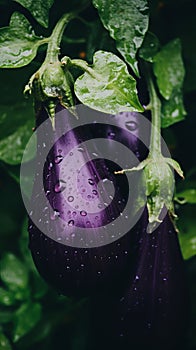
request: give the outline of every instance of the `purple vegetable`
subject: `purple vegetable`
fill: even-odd
[[[56,123],[55,131],[51,131],[51,123],[46,112],[42,109],[38,115],[37,123],[38,127],[44,121],[50,130],[51,138],[38,129],[37,164],[41,162],[45,148],[50,149],[44,165],[43,182],[38,168],[36,172],[32,201],[32,209],[29,220],[30,249],[37,269],[46,281],[53,286],[61,293],[68,295],[88,295],[94,291],[102,290],[123,284],[129,273],[133,237],[131,231],[109,244],[92,248],[82,247],[75,248],[74,244],[80,235],[80,228],[89,228],[85,234],[89,242],[100,240],[100,228],[112,221],[123,213],[127,200],[129,187],[126,176],[114,176],[114,171],[120,169],[114,161],[105,159],[101,156],[96,144],[89,149],[82,145],[82,142],[98,138],[107,139],[107,150],[112,156],[114,140],[126,146],[138,157],[145,156],[146,150],[139,140],[138,135],[138,127],[134,113],[127,113],[117,116],[116,126],[97,123],[77,127],[66,132],[68,126],[75,117],[68,114],[67,110],[58,105],[55,123]],[[102,207],[98,208],[97,212],[91,211],[81,207],[81,200],[86,203],[87,209],[92,207],[94,202],[99,199],[101,193],[107,204],[101,203]],[[77,191],[69,184],[80,163],[84,163],[77,176]],[[113,199],[109,198],[108,183],[113,183],[115,190]],[[135,131],[135,135],[121,127],[122,120],[127,121],[127,125]],[[42,195],[46,196],[50,205],[43,206]],[[70,165],[62,163],[65,158],[71,161]],[[37,227],[37,223],[43,224],[43,230]],[[99,180],[103,180],[100,188],[98,184]],[[75,146],[78,154],[72,152]],[[70,244],[62,244],[66,240]],[[90,158],[94,154],[94,159]],[[122,215],[122,220],[126,219]]]
[[[135,241],[135,253],[132,257],[132,269],[130,273],[129,282],[126,288],[117,294],[100,297],[98,305],[96,300],[93,306],[93,313],[96,317],[92,326],[98,334],[102,334],[98,348],[103,344],[117,344],[115,348],[123,350],[133,347],[139,349],[168,349],[177,350],[185,335],[188,322],[188,316],[189,302],[186,279],[183,260],[180,249],[177,235],[168,214],[159,227],[151,234],[146,234],[147,222],[147,210],[134,229]],[[102,316],[104,312],[104,321]]]

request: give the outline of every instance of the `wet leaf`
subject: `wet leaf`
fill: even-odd
[[[15,311],[13,323],[14,322],[13,338],[13,342],[16,342],[34,328],[41,318],[41,305],[38,303],[34,303],[30,302],[23,304],[16,312]]]
[[[46,0],[42,1],[38,0],[17,0],[15,1],[19,3],[23,6],[28,9],[38,22],[40,24],[45,27],[48,27],[49,10],[53,4],[54,2],[54,0]]]
[[[146,0],[110,0],[109,2],[106,0],[93,0],[94,6],[98,9],[100,17],[106,29],[108,29],[111,37],[116,40],[116,47],[137,76],[139,76],[138,66],[136,56],[138,50],[142,44],[145,34],[148,28],[148,17],[147,13],[148,9],[148,4]]]
[[[153,59],[154,63],[153,67],[160,93],[166,100],[170,99],[174,91],[178,91],[182,88],[185,72],[181,54],[181,43],[179,39],[175,39],[167,44],[155,55]]]
[[[128,72],[126,65],[122,60],[112,53],[101,51],[97,51],[94,56],[93,67],[93,75],[86,72],[75,81],[75,93],[81,102],[92,108],[103,112],[115,114],[124,111],[144,111],[138,99],[135,80]]]
[[[38,47],[44,43],[44,39],[37,37],[33,31],[31,26],[27,19],[21,13],[15,12],[11,17],[9,27],[4,27],[0,29],[0,48],[1,52],[0,59],[0,68],[18,68],[26,65],[30,63],[36,56]]]

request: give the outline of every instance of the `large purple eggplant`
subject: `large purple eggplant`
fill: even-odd
[[[92,119],[92,123],[75,127],[70,126],[75,117],[64,108],[59,105],[56,110],[55,125],[55,130],[53,130],[46,111],[42,108],[37,117],[37,156],[36,160],[37,166],[31,205],[29,221],[30,248],[36,267],[45,280],[52,285],[61,293],[68,295],[88,295],[95,291],[117,287],[123,283],[129,275],[133,236],[130,229],[121,237],[119,231],[119,238],[112,241],[110,236],[107,245],[107,225],[120,216],[122,223],[128,219],[130,207],[126,215],[125,208],[128,200],[129,186],[126,175],[118,176],[114,175],[114,171],[119,169],[119,165],[115,161],[115,145],[119,143],[124,145],[130,152],[140,159],[146,155],[146,148],[139,139],[139,128],[135,113],[127,113],[116,116],[117,120],[115,124],[104,124]],[[112,155],[108,161],[102,151],[94,140],[108,140],[103,152]],[[112,196],[108,185],[113,184],[114,192]],[[85,142],[92,140],[90,148],[85,146]],[[103,240],[100,228],[106,231]],[[123,122],[127,124],[127,129],[120,126]],[[43,163],[43,157],[45,161],[42,168],[38,166]],[[82,245],[83,240],[90,245]],[[78,117],[86,118],[84,113]],[[97,212],[93,206],[98,205]],[[87,229],[84,234],[82,229]],[[49,152],[44,153],[47,148]],[[116,227],[114,223],[114,234]],[[45,124],[45,128],[40,127]]]
[[[141,219],[135,227],[135,252],[132,257],[132,268],[130,273],[129,282],[126,288],[120,292],[102,296],[97,304],[97,298],[93,306],[94,323],[92,323],[93,330],[97,333],[101,334],[100,341],[96,349],[100,348],[105,345],[115,349],[119,349],[123,350],[131,348],[140,349],[168,349],[176,350],[180,348],[185,337],[188,323],[188,312],[189,306],[187,284],[183,260],[180,249],[177,235],[168,214],[158,228],[151,234],[147,234],[146,230],[148,222],[147,211],[145,211]]]

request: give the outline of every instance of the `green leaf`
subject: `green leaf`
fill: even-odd
[[[23,264],[16,256],[11,253],[6,253],[3,257],[0,262],[0,276],[3,282],[7,287],[9,290],[17,292],[21,290],[25,290],[27,288],[28,282],[28,272],[24,263]]]
[[[40,38],[35,35],[30,24],[26,18],[22,14],[15,12],[11,17],[9,27],[4,27],[0,29],[0,49],[1,53],[0,58],[0,68],[18,68],[26,65],[30,63],[36,56],[38,47],[43,44],[48,40],[46,39]]]
[[[42,1],[38,0],[14,0],[19,3],[30,11],[33,16],[34,16],[38,23],[47,28],[48,27],[49,11],[54,2],[54,0],[46,0]]]
[[[93,65],[90,72],[86,72],[75,81],[75,92],[79,100],[91,108],[107,113],[115,114],[124,111],[144,111],[138,99],[135,80],[128,72],[126,65],[122,60],[112,53],[101,51],[97,51],[94,56]]]
[[[139,76],[138,66],[136,58],[136,54],[138,50],[142,44],[145,34],[148,28],[148,14],[147,16],[148,5],[147,0],[109,0],[93,0],[94,6],[98,9],[100,17],[106,29],[108,29],[111,37],[116,40],[116,47],[137,76]]]
[[[32,133],[32,122],[27,120],[26,124],[17,129],[16,132],[7,137],[1,141],[0,142],[0,159],[9,164],[15,165],[21,163],[22,158],[25,147]],[[34,154],[30,154],[32,155],[29,155],[31,160],[33,158]]]
[[[176,91],[176,89],[169,100],[163,100],[162,104],[161,119],[161,127],[164,128],[171,126],[171,125],[180,121],[184,120],[187,113],[184,107],[183,100],[183,95],[181,91]]]
[[[12,348],[10,342],[6,336],[2,333],[0,333],[0,349],[3,350],[12,350]]]
[[[187,189],[183,191],[177,193],[175,197],[176,201],[182,204],[188,203],[191,204],[196,204],[196,189]]]
[[[32,101],[22,102],[18,104],[6,105],[5,107],[4,105],[0,106],[0,140],[1,140],[8,136],[13,134],[16,130],[18,128],[22,126],[27,122],[30,120],[33,127],[34,119],[34,112],[32,104]],[[32,134],[32,129],[31,132]]]
[[[181,54],[181,44],[179,39],[175,39],[166,45],[155,55],[153,59],[154,63],[153,67],[155,76],[157,77],[157,83],[161,94],[166,100],[170,99],[174,91],[175,90],[179,90],[182,88],[185,72]]]
[[[12,292],[8,291],[5,289],[1,287],[0,288],[0,304],[1,304],[5,306],[10,306],[14,304],[15,302],[14,294]]]
[[[148,62],[153,62],[153,59],[155,55],[158,51],[160,47],[160,44],[158,38],[153,33],[149,32],[147,32],[141,47],[139,51],[139,56],[143,59]]]
[[[22,305],[15,313],[13,323],[14,321],[13,338],[12,336],[13,342],[16,342],[29,332],[34,328],[41,318],[42,311],[41,310],[41,305],[38,303],[34,303],[30,302]]]
[[[179,235],[179,239],[182,252],[184,259],[188,259],[196,255],[196,238],[195,231],[196,227],[194,225],[190,231],[189,233],[180,233]]]
[[[13,165],[20,164],[22,159],[23,153],[26,145],[32,135],[32,127],[34,126],[33,111],[32,105],[28,103],[23,103],[21,104],[8,107],[2,106],[0,108],[0,159],[9,164]],[[31,160],[34,156],[35,149],[32,144],[32,152],[29,152],[25,160]]]
[[[188,259],[192,257],[196,254],[196,228],[195,213],[195,209],[193,205],[188,204],[184,206],[180,206],[178,210],[179,210],[178,214],[179,218],[177,222],[177,225],[179,229],[179,235],[178,235],[181,248],[184,259]]]

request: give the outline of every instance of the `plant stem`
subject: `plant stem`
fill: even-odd
[[[49,39],[48,47],[46,56],[45,61],[45,62],[50,63],[56,62],[58,59],[60,45],[64,31],[66,26],[72,19],[77,17],[79,12],[83,11],[85,8],[89,6],[90,2],[89,0],[85,0],[87,1],[83,3],[74,11],[73,12],[64,14],[57,23]]]
[[[101,76],[90,67],[86,61],[79,59],[74,59],[72,60],[71,61],[71,65],[74,66],[75,66],[81,69],[86,72],[94,78],[98,80],[102,79],[101,78]]]
[[[155,89],[154,84],[149,72],[147,72],[147,81],[150,98],[151,114],[151,123],[152,125],[151,129],[150,148],[149,155],[154,158],[155,157],[162,155],[161,148],[161,103],[158,97]]]
[[[58,59],[60,43],[61,43],[63,33],[67,24],[69,23],[69,21],[75,17],[75,14],[73,13],[65,13],[57,23],[50,37],[49,44],[48,42],[48,47],[45,62],[47,62],[52,63],[57,61]]]

